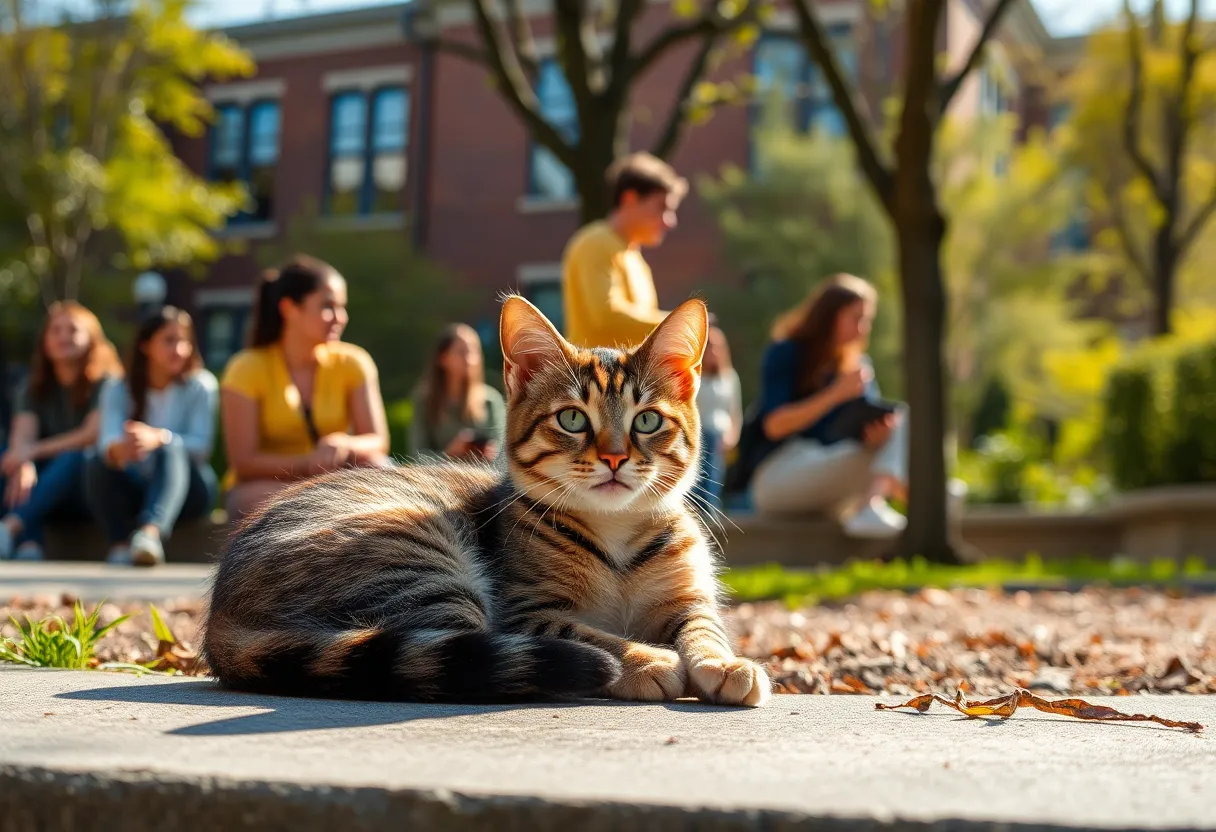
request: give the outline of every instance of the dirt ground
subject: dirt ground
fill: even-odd
[[[1078,593],[927,589],[917,593],[870,592],[849,601],[791,610],[777,602],[742,604],[731,611],[730,620],[743,654],[766,663],[780,692],[821,694],[886,693],[903,696],[931,690],[952,693],[962,681],[977,695],[997,695],[1023,686],[1047,695],[1133,694],[1139,692],[1216,693],[1216,595],[1177,595],[1155,590],[1114,590],[1093,588]],[[103,639],[97,654],[101,662],[150,662],[158,655],[146,604],[105,605],[100,620],[107,622],[126,612],[134,615]],[[196,644],[201,603],[192,599],[176,599],[157,605],[179,642],[175,664],[200,675],[207,671],[188,660]],[[15,598],[0,607],[3,636],[16,634],[8,616],[39,618],[52,613],[71,618],[70,598]]]

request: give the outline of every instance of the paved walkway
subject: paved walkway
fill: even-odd
[[[875,712],[870,696],[780,697],[760,710],[595,702],[521,707],[452,707],[282,699],[220,692],[210,682],[96,673],[0,670],[0,698],[5,712],[0,741],[0,829],[91,830],[295,829],[374,830],[672,830],[917,829],[940,823],[952,830],[1027,828],[1216,829],[1216,697],[1146,697],[1110,699],[1108,704],[1209,724],[1208,736],[1150,726],[1082,723],[1035,713],[1019,714],[1007,722],[963,719],[952,713],[911,714]]]
[[[87,602],[97,602],[104,598],[113,601],[158,601],[180,597],[201,597],[206,589],[211,566],[202,564],[167,564],[153,568],[136,568],[125,566],[111,566],[103,563],[49,562],[40,563],[0,562],[0,601],[6,601],[14,596],[58,595],[68,593]]]

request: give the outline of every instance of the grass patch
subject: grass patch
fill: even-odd
[[[0,637],[0,661],[25,665],[29,667],[85,670],[93,669],[133,671],[140,673],[157,672],[165,665],[174,673],[171,650],[178,642],[154,605],[149,605],[154,631],[159,646],[156,660],[148,663],[102,662],[96,657],[97,646],[105,635],[129,619],[130,615],[123,615],[103,626],[99,626],[101,602],[87,615],[78,600],[74,605],[71,625],[58,615],[48,616],[36,622],[25,616],[24,624],[9,616],[18,633],[16,638]]]
[[[931,564],[924,559],[855,562],[842,566],[811,570],[791,570],[775,564],[728,570],[722,577],[737,601],[783,599],[790,605],[850,597],[871,590],[910,590],[925,587],[981,587],[1023,584],[1047,586],[1079,582],[1115,585],[1168,585],[1201,578],[1216,580],[1216,574],[1199,558],[1189,558],[1181,564],[1171,559],[1159,559],[1147,564],[1120,558],[1106,560],[1079,558],[1045,562],[1033,553],[1021,562],[997,560],[960,566]]]

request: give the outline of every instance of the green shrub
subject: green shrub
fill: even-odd
[[[390,439],[390,454],[397,459],[405,458],[413,453],[414,449],[410,446],[409,435],[413,417],[413,405],[411,400],[407,398],[386,404],[386,410]]]
[[[1103,437],[1105,454],[1115,486],[1125,490],[1181,483],[1216,482],[1216,343],[1193,345],[1166,342],[1146,345],[1113,370],[1104,391]]]

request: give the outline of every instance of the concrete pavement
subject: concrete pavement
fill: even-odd
[[[507,707],[473,707],[314,701],[234,694],[197,679],[138,678],[122,674],[0,669],[0,829],[81,830],[308,829],[599,830],[987,829],[1030,828],[1105,829],[1216,829],[1216,697],[1129,697],[1100,700],[1116,707],[1206,723],[1206,736],[1145,725],[1084,723],[1032,712],[1002,721],[966,720],[951,712],[916,714],[874,712],[874,697],[776,697],[768,708],[751,710],[596,702]]]
[[[67,593],[87,603],[106,599],[116,602],[161,602],[167,599],[180,597],[199,598],[205,592],[211,567],[204,564],[169,563],[155,568],[135,568],[127,566],[113,566],[103,563],[61,562],[46,561],[33,563],[8,561],[0,563],[0,604],[17,595],[26,597]]]

